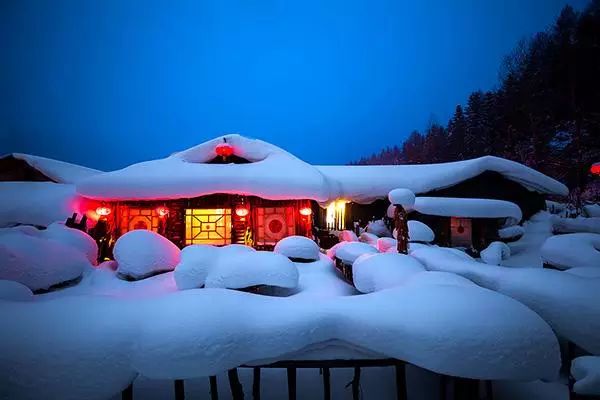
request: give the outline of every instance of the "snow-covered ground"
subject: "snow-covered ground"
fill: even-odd
[[[494,265],[485,264],[455,249],[410,243],[410,255],[377,252],[377,243],[344,242],[325,255],[316,253],[311,241],[291,238],[278,247],[278,254],[257,252],[242,246],[192,246],[161,262],[169,267],[154,266],[161,255],[145,249],[151,256],[145,264],[131,269],[145,276],[147,266],[170,271],[132,282],[120,279],[118,263],[108,261],[95,268],[88,264],[89,248],[64,233],[46,241],[68,239],[70,249],[86,262],[79,284],[34,297],[24,285],[0,281],[0,318],[8,328],[0,330],[0,399],[36,398],[42,391],[47,398],[76,399],[118,399],[121,391],[134,379],[134,398],[173,399],[173,378],[186,379],[186,395],[203,399],[208,394],[208,375],[218,374],[220,398],[231,398],[224,370],[240,365],[271,362],[279,359],[396,357],[411,364],[407,369],[409,399],[434,399],[439,394],[437,373],[494,381],[495,399],[568,399],[568,388],[558,378],[560,355],[556,333],[595,355],[600,354],[600,280],[593,267],[575,268],[568,272],[541,269],[540,247],[552,233],[551,215],[541,212],[524,225],[525,234],[506,251],[499,245],[489,251]],[[360,385],[364,399],[395,399],[393,368],[364,368]],[[305,369],[298,372],[298,399],[321,398],[322,387],[318,369]],[[285,370],[262,371],[262,398],[283,398],[287,392]],[[352,370],[332,370],[332,398],[348,398]],[[354,281],[361,294],[343,280],[330,259],[336,256],[354,265]],[[22,238],[27,243],[43,240],[21,228],[0,234],[0,240]],[[259,295],[227,289],[264,284],[272,285]],[[249,399],[251,395],[251,369],[240,369],[240,378]],[[139,262],[131,248],[125,250],[125,260]],[[586,367],[580,376],[593,381],[597,376]],[[285,257],[302,259],[314,262],[292,262]]]

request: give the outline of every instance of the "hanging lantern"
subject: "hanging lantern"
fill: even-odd
[[[304,216],[308,216],[312,215],[312,209],[309,207],[304,207],[299,210],[299,213]]]
[[[156,211],[159,216],[159,217],[163,218],[169,215],[169,209],[165,206],[161,206],[156,209]]]
[[[96,208],[96,214],[100,216],[101,217],[105,217],[111,214],[112,211],[110,207],[106,206],[101,206]]]
[[[600,162],[592,164],[591,169],[590,167],[590,172],[594,175],[599,175],[600,177]]]
[[[246,217],[249,213],[249,209],[244,206],[240,206],[235,209],[235,214],[239,217]]]
[[[215,151],[217,155],[222,157],[225,158],[230,156],[233,155],[233,147],[228,143],[224,142],[219,144],[215,147]]]

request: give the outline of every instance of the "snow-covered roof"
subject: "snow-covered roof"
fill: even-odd
[[[418,197],[415,201],[415,205],[408,209],[417,211],[422,214],[451,217],[480,218],[510,218],[517,224],[522,218],[522,213],[519,207],[514,203],[502,200],[490,199],[458,198],[432,197]]]
[[[384,199],[392,189],[405,188],[417,193],[423,193],[452,186],[487,171],[495,171],[529,189],[543,193],[565,195],[569,192],[563,184],[543,174],[516,162],[489,156],[471,160],[439,164],[376,166],[312,166],[278,147],[260,140],[251,139],[238,135],[227,135],[219,137],[165,158],[132,165],[124,169],[90,177],[77,184],[77,191],[85,197],[107,200],[144,200],[194,197],[217,193],[253,195],[268,199],[312,199],[322,203],[338,199],[344,199],[360,203],[370,203],[377,199]],[[250,162],[241,164],[215,164],[210,162],[215,158],[215,147],[225,141],[233,146],[234,154]]]
[[[493,156],[485,156],[479,158],[461,161],[433,164],[399,165],[335,166],[316,166],[332,183],[339,185],[333,191],[338,193],[340,198],[344,198],[360,203],[370,203],[377,199],[385,199],[390,191],[397,188],[405,188],[419,194],[450,187],[488,171],[496,172],[508,179],[516,182],[531,190],[546,194],[567,195],[569,190],[565,185],[531,168],[516,162]]]
[[[123,169],[91,177],[79,183],[76,188],[80,194],[90,198],[113,200],[135,199],[140,200],[194,197],[217,193],[253,195],[272,200],[285,199],[311,199],[321,202],[329,200],[328,184],[318,169],[276,146],[260,140],[251,139],[238,135],[227,135],[209,141],[162,159],[135,164]],[[225,140],[234,148],[234,154],[251,162],[242,164],[213,164],[209,162],[215,158],[215,147]]]
[[[78,181],[92,176],[101,173],[102,171],[97,170],[53,159],[28,154],[18,153],[11,153],[0,158],[11,157],[26,162],[28,165],[37,170],[55,182],[60,183],[72,184]]]

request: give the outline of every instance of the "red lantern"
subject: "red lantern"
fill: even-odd
[[[217,155],[225,158],[230,156],[234,153],[233,148],[229,143],[220,143],[215,147],[215,151]]]
[[[239,217],[244,217],[248,215],[249,213],[249,209],[243,206],[242,206],[235,209],[235,214]]]
[[[156,208],[156,211],[159,216],[159,217],[163,218],[169,215],[169,210],[167,207],[163,206]]]
[[[299,213],[304,216],[310,216],[312,213],[312,209],[308,207],[304,207],[299,210]]]
[[[97,208],[96,207],[96,212],[100,217],[104,217],[109,215],[112,211],[110,207],[106,206],[101,206]]]
[[[600,162],[593,164],[590,169],[590,172],[595,175],[600,175]]]

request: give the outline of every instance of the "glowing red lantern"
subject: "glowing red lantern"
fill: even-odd
[[[225,158],[230,156],[234,153],[233,148],[229,143],[220,143],[215,147],[215,151],[217,155]]]
[[[159,217],[163,218],[169,215],[169,210],[167,207],[163,206],[157,208],[156,211],[159,216]]]
[[[299,210],[299,213],[304,216],[310,216],[312,213],[312,209],[308,207],[304,207]]]
[[[593,164],[590,169],[590,172],[595,175],[600,175],[600,162]]]
[[[235,214],[239,217],[244,217],[248,215],[249,213],[249,209],[245,207],[242,206],[235,209]]]
[[[100,217],[104,217],[109,215],[112,211],[110,207],[106,206],[101,206],[97,208],[96,207],[96,212]]]

